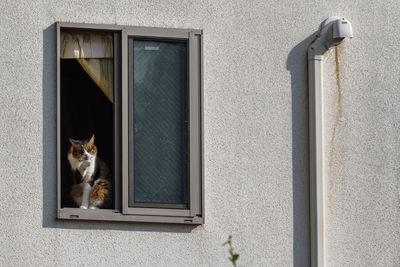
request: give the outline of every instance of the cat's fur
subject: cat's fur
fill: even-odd
[[[72,177],[72,188],[70,194],[76,205],[83,209],[111,208],[112,200],[111,196],[112,194],[111,183],[109,174],[109,170],[107,166],[97,155],[97,148],[94,143],[94,135],[88,140],[79,140],[69,139],[71,146],[67,156],[69,162],[71,167]]]

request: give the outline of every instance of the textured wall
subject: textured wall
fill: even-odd
[[[398,1],[294,1],[286,0],[232,1],[228,0],[182,1],[118,1],[42,0],[32,1],[4,0],[0,3],[0,196],[0,266],[68,266],[72,265],[159,266],[228,266],[226,248],[220,247],[229,234],[233,234],[235,247],[241,256],[240,264],[247,266],[309,266],[307,99],[306,76],[306,49],[314,32],[322,20],[331,15],[346,16],[353,24],[355,38],[346,42],[337,53],[338,71],[335,62],[335,50],[328,53],[325,67],[326,119],[327,207],[327,259],[330,266],[400,266],[400,212],[399,208],[400,146],[400,79],[399,26],[400,6]],[[177,225],[55,221],[55,58],[54,25],[55,21],[199,28],[204,30],[205,88],[205,155],[206,225],[196,227]]]

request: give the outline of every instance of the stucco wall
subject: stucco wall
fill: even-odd
[[[338,52],[340,91],[336,78],[335,50],[328,53],[324,72],[326,96],[325,109],[326,126],[327,200],[327,260],[329,266],[400,266],[400,212],[399,208],[400,146],[400,54],[398,50],[400,35],[400,5],[398,1],[292,1],[288,0],[236,1],[221,0],[189,1],[59,1],[45,0],[32,1],[2,0],[0,4],[0,197],[0,266],[68,266],[72,265],[103,266],[229,266],[226,248],[220,247],[230,233],[234,236],[234,247],[240,254],[240,264],[247,266],[309,266],[308,175],[308,99],[306,83],[306,49],[320,22],[330,15],[344,16],[353,23],[355,38],[346,42]],[[55,58],[54,25],[56,21],[204,29],[205,91],[205,184],[206,222],[203,226],[55,221]]]

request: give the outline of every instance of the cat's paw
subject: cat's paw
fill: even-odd
[[[89,161],[83,161],[80,167],[82,170],[83,170],[90,166],[91,164],[91,162]]]
[[[98,209],[96,206],[91,205],[90,204],[89,209]]]
[[[79,170],[81,173],[85,171],[90,165],[90,161],[85,161],[83,162],[82,163],[80,167],[79,165]]]
[[[82,206],[81,204],[80,209],[88,209],[88,207],[83,205]]]

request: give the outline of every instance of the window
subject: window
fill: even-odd
[[[204,223],[202,141],[202,34],[201,30],[134,27],[107,25],[57,23],[57,74],[58,138],[57,143],[58,219],[69,219],[157,222],[199,224]],[[72,168],[74,157],[79,157],[80,146],[84,155],[96,155],[96,167],[100,158],[108,170],[108,201],[103,201],[101,205],[84,203],[84,192],[85,174]],[[91,180],[89,192],[91,203],[96,184]],[[97,147],[97,154],[90,152],[89,142]],[[99,174],[103,169],[97,169],[93,173]],[[80,192],[74,194],[76,188],[82,188]]]

